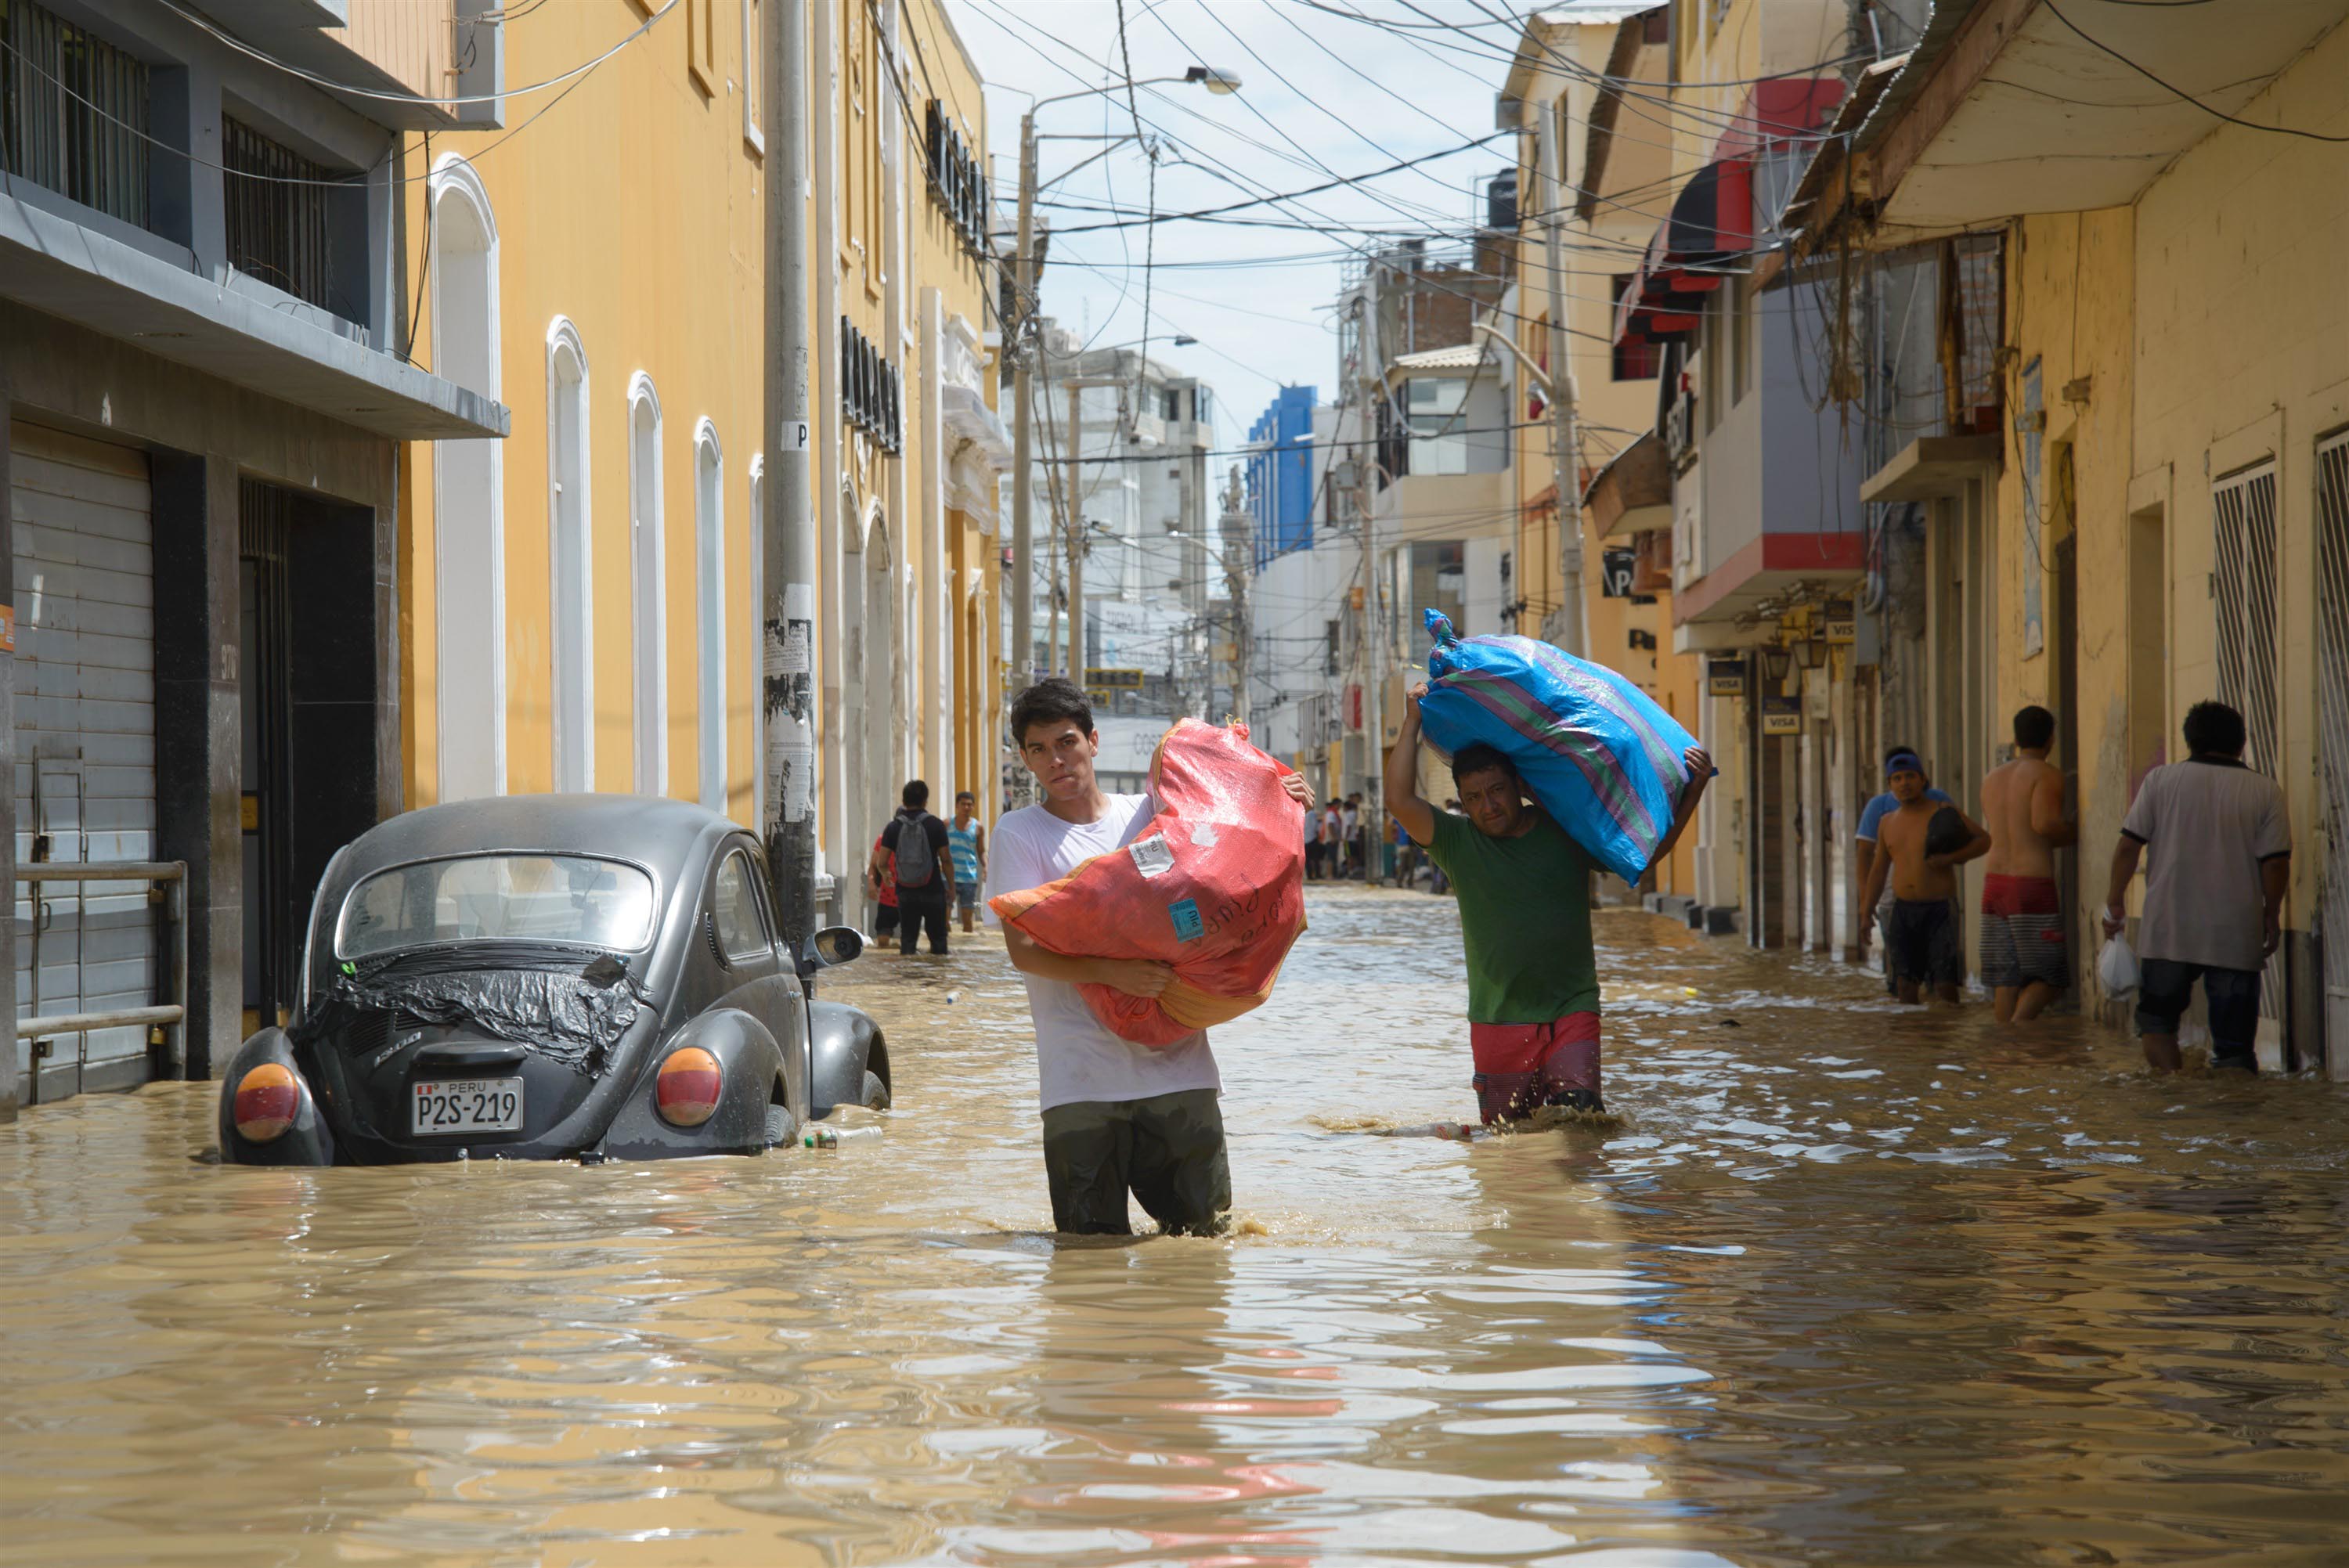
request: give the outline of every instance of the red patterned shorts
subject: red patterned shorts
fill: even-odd
[[[1599,1013],[1577,1012],[1543,1024],[1471,1024],[1471,1041],[1482,1119],[1486,1124],[1523,1117],[1563,1090],[1579,1088],[1597,1096],[1600,1088]]]

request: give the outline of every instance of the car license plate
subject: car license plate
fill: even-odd
[[[485,1131],[518,1130],[523,1127],[523,1083],[520,1078],[417,1081],[412,1087],[412,1135],[442,1135]]]

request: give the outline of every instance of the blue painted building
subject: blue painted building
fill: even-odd
[[[1249,458],[1246,470],[1247,501],[1254,521],[1254,558],[1257,571],[1279,555],[1312,547],[1315,504],[1312,439],[1316,389],[1309,386],[1284,386],[1247,432],[1248,444],[1261,448]]]

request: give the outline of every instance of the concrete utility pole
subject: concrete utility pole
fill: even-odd
[[[1037,149],[1032,108],[1021,117],[1014,314],[1008,334],[1015,368],[1013,521],[1011,548],[1013,579],[1012,664],[1016,686],[1024,688],[1037,677],[1032,623],[1034,575],[1032,521],[1032,432],[1034,420],[1031,355],[1035,294],[1034,239],[1034,201],[1037,180]]]
[[[1545,233],[1549,321],[1549,407],[1553,420],[1554,479],[1565,612],[1560,623],[1560,647],[1574,656],[1587,655],[1587,612],[1583,583],[1583,544],[1575,384],[1569,357],[1561,234],[1566,196],[1557,116],[1552,108],[1537,108],[1542,217]]]
[[[801,952],[815,923],[814,729],[812,643],[817,552],[808,473],[812,442],[807,217],[806,0],[773,0],[768,7],[764,54],[767,247],[766,253],[763,503],[761,553],[760,757],[765,778],[761,828],[783,941],[794,955]]]
[[[1248,516],[1244,508],[1239,468],[1236,465],[1228,469],[1222,531],[1225,543],[1225,562],[1234,609],[1235,686],[1232,715],[1244,726],[1249,722],[1251,707],[1253,623],[1249,577],[1253,562],[1251,542],[1247,537]]]
[[[1084,496],[1081,475],[1081,396],[1083,387],[1072,379],[1067,389],[1069,405],[1068,440],[1069,470],[1067,482],[1069,563],[1068,570],[1070,625],[1068,660],[1071,681],[1081,687],[1084,684],[1085,658],[1085,622],[1083,603],[1082,563],[1088,542],[1083,510]]]
[[[1355,504],[1361,547],[1360,667],[1364,740],[1366,849],[1377,849],[1379,854],[1365,853],[1365,885],[1381,883],[1386,834],[1383,799],[1383,741],[1382,706],[1385,647],[1377,624],[1380,597],[1371,510],[1379,459],[1379,413],[1384,397],[1383,377],[1378,347],[1377,310],[1377,260],[1365,273],[1365,290],[1357,302],[1361,316],[1359,340],[1361,374],[1362,458],[1356,469]]]

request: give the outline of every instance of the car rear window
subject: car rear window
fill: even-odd
[[[634,952],[647,945],[654,923],[655,889],[650,876],[632,864],[593,857],[553,854],[487,854],[422,861],[378,872],[358,882],[346,900],[337,933],[336,955],[349,959],[429,944],[478,940],[543,941]]]

